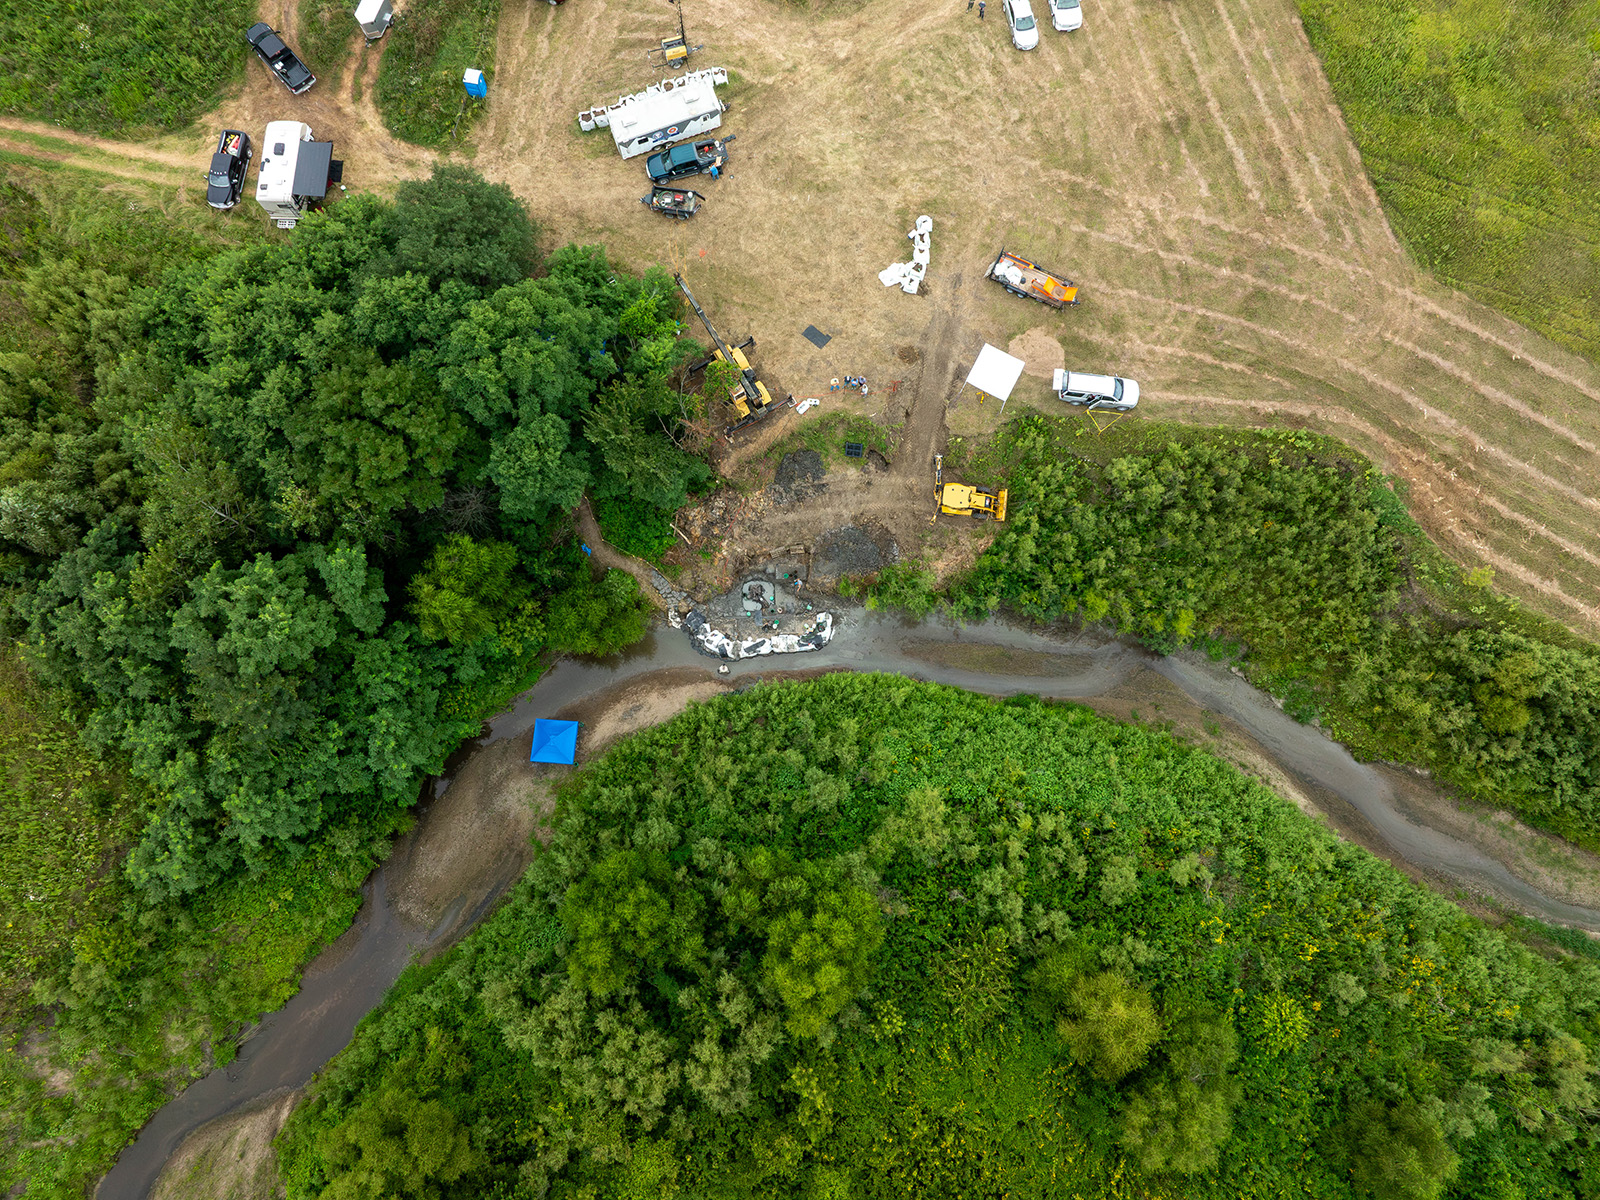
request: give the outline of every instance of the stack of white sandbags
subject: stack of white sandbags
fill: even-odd
[[[917,218],[914,229],[907,235],[913,245],[912,262],[892,264],[877,276],[885,287],[900,286],[905,293],[916,294],[924,278],[930,260],[932,219],[928,215],[922,215]]]

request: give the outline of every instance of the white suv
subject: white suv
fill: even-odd
[[[1140,390],[1137,382],[1113,376],[1078,373],[1056,368],[1053,375],[1052,387],[1061,400],[1101,411],[1127,412],[1136,407]]]
[[[1081,28],[1083,20],[1080,0],[1047,0],[1051,15],[1053,28],[1058,31],[1069,32]]]
[[[1003,8],[1011,33],[1013,44],[1018,50],[1030,50],[1037,47],[1039,39],[1037,22],[1032,12],[1029,0],[1003,0]]]

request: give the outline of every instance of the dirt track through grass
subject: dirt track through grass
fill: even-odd
[[[644,51],[673,30],[672,11],[648,0],[585,0],[583,7],[507,4],[475,166],[525,197],[551,241],[604,242],[623,265],[682,268],[726,335],[756,335],[755,363],[781,392],[905,420],[890,487],[859,489],[860,514],[895,522],[911,484],[946,435],[944,403],[985,340],[1003,346],[1033,328],[1060,338],[1069,367],[1127,373],[1145,387],[1141,415],[1209,423],[1305,425],[1351,441],[1409,484],[1417,518],[1463,564],[1493,566],[1501,585],[1589,635],[1600,634],[1600,451],[1600,371],[1416,270],[1401,253],[1289,0],[1090,0],[1084,29],[1068,36],[1045,30],[1037,52],[1014,52],[997,9],[981,24],[962,5],[885,0],[813,14],[769,0],[733,0],[688,12],[695,67],[724,65],[736,73],[725,131],[739,134],[729,174],[705,188],[710,204],[692,223],[664,221],[636,203],[647,188],[640,160],[620,161],[606,132],[579,133],[575,113],[655,80]],[[302,106],[320,136],[335,135],[357,189],[425,173],[431,155],[393,143],[348,86]],[[1084,304],[1060,315],[1006,295],[981,277],[1001,243],[1074,277]],[[922,211],[934,217],[932,268],[922,297],[881,289],[875,272],[906,255],[905,231]],[[296,103],[256,70],[208,125],[294,114]],[[950,427],[971,436],[994,424],[997,406],[962,403],[949,412]],[[208,130],[125,154],[163,163],[190,143],[202,167]],[[830,397],[828,378],[864,373],[875,389],[867,400]],[[1025,376],[1010,407],[1051,406],[1044,380]],[[262,15],[292,26],[292,5],[266,0]],[[820,351],[799,336],[809,323],[835,338]],[[921,513],[903,515],[896,532],[910,537]],[[921,352],[917,367],[895,356],[907,345]]]

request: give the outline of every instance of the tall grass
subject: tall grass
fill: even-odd
[[[0,112],[35,117],[91,132],[119,133],[138,128],[180,129],[215,103],[224,88],[239,78],[249,52],[242,35],[254,19],[255,5],[247,0],[9,0],[0,6]]]
[[[443,146],[460,137],[482,111],[485,103],[468,98],[461,79],[466,68],[478,68],[491,78],[501,0],[438,0],[397,13],[376,81],[376,101],[391,134],[420,145]]]
[[[351,54],[351,44],[355,38],[358,28],[354,18],[355,0],[300,0],[298,33],[295,48],[302,59],[318,78],[318,88],[338,91]]]
[[[1421,264],[1455,286],[1581,354],[1600,355],[1600,4],[1585,0],[1299,0],[1303,19],[1398,236]]]

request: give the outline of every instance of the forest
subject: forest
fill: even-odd
[[[1600,844],[1600,649],[1491,590],[1492,571],[1463,572],[1426,539],[1382,473],[1342,443],[1303,431],[1194,429],[1146,422],[1124,434],[1082,440],[1080,424],[1030,416],[1011,423],[986,445],[953,447],[952,466],[977,480],[1010,484],[1012,515],[971,570],[937,588],[931,571],[917,562],[902,563],[863,585],[871,604],[922,615],[941,605],[961,618],[1004,609],[1037,620],[1102,621],[1165,654],[1187,644],[1232,657],[1302,721],[1315,720],[1361,755],[1427,767],[1437,778],[1594,850]]]
[[[8,936],[0,967],[0,1020],[10,1052],[0,1066],[0,1179],[30,1179],[30,1195],[76,1194],[184,1074],[200,1070],[236,1029],[291,995],[299,965],[352,918],[361,881],[403,823],[425,777],[556,652],[604,653],[643,635],[647,609],[629,575],[593,572],[570,536],[570,511],[586,493],[644,525],[710,477],[707,465],[672,435],[703,401],[678,392],[678,366],[698,349],[681,334],[671,277],[615,270],[597,247],[537,251],[537,231],[509,190],[456,166],[383,199],[353,196],[284,237],[228,247],[182,228],[129,233],[116,201],[4,186],[5,321],[0,343],[0,624],[11,647],[0,670],[7,712],[0,888]],[[71,1086],[47,1090],[30,1056],[65,1070]],[[40,1042],[25,1033],[46,1012],[52,1018]]]
[[[839,674],[725,695],[622,743],[562,785],[545,850],[497,913],[447,956],[410,970],[318,1080],[278,1141],[290,1199],[376,1197],[1062,1196],[1589,1197],[1600,1195],[1595,1066],[1600,1049],[1600,961],[1591,953],[1535,952],[1348,845],[1224,763],[1153,729],[1111,723],[1078,706],[992,700],[889,676]]]

